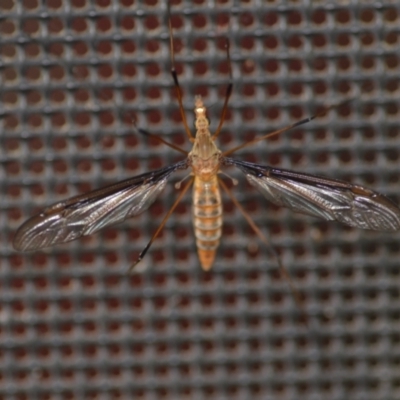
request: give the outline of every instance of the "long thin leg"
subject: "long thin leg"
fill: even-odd
[[[325,114],[332,109],[342,106],[354,100],[355,99],[347,99],[347,100],[333,105],[324,107],[323,110],[312,116],[301,120],[297,122],[265,135],[248,142],[246,142],[234,148],[227,151],[222,154],[224,156],[230,155],[240,149],[247,147],[264,140],[280,134],[293,128],[307,123],[311,121],[316,118]]]
[[[171,74],[175,84],[175,89],[179,105],[180,112],[183,123],[187,134],[190,140],[193,142],[194,138],[190,130],[186,119],[186,115],[183,106],[183,99],[181,87],[180,87],[176,70],[174,54],[173,37],[172,23],[171,19],[170,4],[168,0],[167,5],[167,9],[169,29],[170,47]]]
[[[140,128],[136,128],[137,132],[145,136],[147,136],[155,139],[171,148],[172,148],[177,151],[186,155],[189,153],[185,150],[167,141],[161,137],[157,135],[151,133],[146,130]]]
[[[226,115],[228,104],[232,91],[233,85],[233,81],[232,68],[230,55],[229,46],[229,42],[226,38],[226,48],[228,64],[229,72],[229,78],[230,80],[226,89],[225,99],[223,107],[219,124],[212,138],[214,140],[217,138],[221,131]]]
[[[288,272],[281,262],[279,255],[275,249],[270,243],[266,236],[262,232],[255,223],[242,206],[235,197],[229,188],[225,184],[220,178],[218,180],[221,186],[233,202],[238,208],[249,224],[253,230],[262,241],[268,248],[272,253],[276,259],[281,273],[287,280],[297,304],[301,307],[304,314],[303,303],[302,299],[298,291],[294,285],[290,276]]]
[[[193,182],[193,177],[184,187],[178,196],[174,203],[161,222],[159,226],[152,236],[150,240],[143,250],[142,251],[139,256],[135,263],[129,268],[129,272],[133,272],[132,271],[137,264],[141,261],[146,254],[153,242],[156,238],[162,229],[174,210],[177,206],[184,195]]]
[[[135,119],[133,114],[134,113],[130,112],[126,114],[128,116],[135,127],[137,132],[143,135],[154,138],[155,139],[173,149],[186,155],[188,154],[188,152],[178,146],[174,145],[175,144],[170,143],[164,139],[143,129],[139,128],[136,127]],[[103,99],[106,100],[110,100],[110,98],[109,97],[105,97],[100,94]]]

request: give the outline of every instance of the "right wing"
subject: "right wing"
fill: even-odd
[[[400,230],[400,208],[393,202],[385,196],[362,186],[335,179],[321,177],[313,175],[259,165],[229,158],[224,158],[225,165],[233,165],[242,170],[250,184],[254,186],[270,201],[276,205],[286,207],[294,211],[329,220],[335,220],[353,227],[382,231],[395,231]]]
[[[107,226],[118,223],[145,210],[152,204],[159,193],[163,190],[170,175],[177,170],[187,168],[187,159],[173,165],[134,177],[93,191],[85,194],[76,196],[48,207],[40,213],[26,221],[18,230],[15,236],[13,245],[16,250],[23,251],[30,251],[74,240],[82,236],[90,235]]]

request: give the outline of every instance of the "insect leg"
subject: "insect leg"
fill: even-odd
[[[140,254],[138,258],[129,269],[129,274],[133,270],[136,265],[141,261],[146,254],[149,249],[151,245],[158,235],[171,215],[174,210],[177,206],[184,195],[193,182],[194,178],[192,177],[188,183],[187,183],[179,194],[177,198],[172,206],[164,217],[159,226],[152,236],[150,240]]]
[[[147,136],[155,139],[171,148],[172,148],[177,151],[186,155],[189,153],[185,150],[167,141],[161,137],[157,135],[151,133],[146,130],[140,128],[136,128],[137,132],[145,136]]]
[[[176,70],[175,63],[174,51],[173,40],[173,34],[171,16],[170,7],[170,3],[168,0],[167,5],[167,10],[169,31],[170,47],[171,74],[174,81],[176,94],[177,96],[181,116],[187,135],[191,141],[194,141],[194,138],[191,132],[187,123],[186,116],[183,106],[183,99],[181,87],[180,87]]]
[[[229,47],[229,42],[226,38],[226,45],[225,43],[226,49],[227,57],[229,72],[229,82],[227,87],[226,90],[225,98],[223,107],[219,124],[212,138],[214,141],[218,136],[222,128],[226,115],[228,104],[232,91],[233,85],[233,81],[232,68]]]
[[[223,157],[229,155],[240,149],[247,147],[264,140],[271,137],[276,136],[293,128],[307,123],[318,117],[322,116],[332,109],[340,107],[352,101],[353,101],[353,97],[352,99],[348,99],[342,102],[334,104],[330,106],[326,106],[319,112],[312,116],[303,119],[292,124],[286,126],[282,128],[257,138],[251,141],[242,144],[234,148],[222,153]]]
[[[267,238],[258,227],[249,215],[235,197],[229,188],[225,184],[220,178],[218,180],[222,188],[227,194],[232,201],[238,208],[249,224],[253,230],[262,241],[266,245],[273,255],[277,261],[282,276],[286,278],[288,282],[293,295],[299,307],[301,308],[304,315],[306,314],[303,305],[304,304],[301,296],[299,292],[294,285],[291,278],[289,273],[283,265],[280,259],[279,255],[276,250],[271,244]]]

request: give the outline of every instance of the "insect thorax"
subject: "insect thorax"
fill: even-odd
[[[218,173],[221,161],[221,151],[216,146],[211,136],[209,129],[209,123],[206,117],[206,109],[200,96],[197,96],[195,100],[195,116],[196,136],[192,150],[188,156],[194,175],[198,176],[200,179],[207,180]]]

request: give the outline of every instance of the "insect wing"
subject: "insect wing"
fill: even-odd
[[[122,181],[118,183],[83,194],[55,204],[45,209],[40,213],[26,221],[18,230],[14,239],[14,248],[21,251],[30,251],[74,240],[82,236],[89,235],[107,226],[121,222],[129,217],[137,215],[148,208],[159,194],[163,190],[170,175],[178,169],[183,169],[187,167],[185,161],[148,173]]]
[[[393,202],[383,195],[361,186],[351,184],[342,180],[331,179],[285,170],[261,166],[255,164],[228,159],[227,163],[232,164],[242,170],[250,184],[256,187],[268,200],[277,205],[286,207],[294,211],[329,220],[336,220],[350,226],[365,229],[385,231],[395,231],[400,229],[400,208]]]

